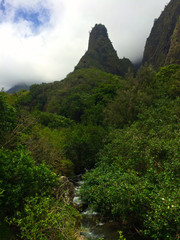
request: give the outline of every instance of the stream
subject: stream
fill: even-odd
[[[103,222],[97,212],[92,211],[92,210],[88,208],[81,212],[82,218],[82,223],[83,235],[89,240],[97,240],[102,238],[105,240],[118,240],[119,236],[118,232],[121,228],[121,227],[118,223],[112,222]],[[78,181],[76,186],[75,189],[75,196],[73,201],[77,206],[82,204],[82,201],[79,195],[79,189],[83,182],[82,181]]]

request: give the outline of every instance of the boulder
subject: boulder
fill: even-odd
[[[73,203],[73,199],[75,194],[75,190],[74,185],[72,182],[70,182],[68,178],[64,176],[61,176],[60,179],[58,186],[55,190],[55,193],[56,199],[62,198],[64,202],[68,203],[66,204],[71,204]]]

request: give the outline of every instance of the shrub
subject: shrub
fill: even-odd
[[[21,232],[20,237],[27,240],[47,240],[51,239],[62,240],[74,240],[76,234],[78,230],[78,225],[79,213],[74,208],[69,205],[66,205],[60,198],[58,201],[53,198],[49,196],[37,196],[31,197],[25,199],[24,212],[17,212],[15,217],[9,222],[12,224],[16,224],[19,228]]]
[[[25,198],[29,196],[33,196],[38,193],[39,195],[49,194],[52,188],[56,185],[57,179],[56,174],[51,171],[46,165],[42,164],[38,166],[29,155],[29,154],[24,148],[20,146],[20,147],[13,151],[10,150],[0,149],[0,179],[2,179],[0,186],[4,191],[1,201],[0,207],[1,211],[5,211],[5,214],[13,215],[17,210],[23,207],[23,202]]]

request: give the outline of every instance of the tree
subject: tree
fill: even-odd
[[[11,132],[14,128],[16,124],[16,115],[15,117],[16,110],[6,101],[6,97],[4,93],[2,92],[0,92],[0,146],[2,146],[4,144],[5,140],[7,137],[7,135],[11,133]]]
[[[16,149],[12,151],[5,149],[0,149],[0,179],[3,181],[0,183],[0,187],[4,190],[2,198],[1,196],[1,201],[0,210],[6,215],[12,216],[16,211],[23,208],[23,203],[25,198],[29,196],[33,196],[37,194],[42,195],[49,194],[53,187],[55,187],[57,183],[57,178],[56,174],[49,169],[46,165],[42,164],[38,166],[34,161],[27,151],[21,146]]]

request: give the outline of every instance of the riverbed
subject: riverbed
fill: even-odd
[[[82,218],[82,226],[81,226],[83,230],[82,234],[89,240],[97,240],[102,238],[105,240],[118,240],[119,236],[118,232],[121,228],[120,224],[115,222],[106,222],[102,220],[97,212],[95,212],[88,208],[81,212]],[[79,191],[80,187],[83,183],[84,182],[80,181],[76,184],[75,191],[75,195],[74,200],[73,200],[75,204],[80,206],[82,203],[81,196],[80,198]]]

